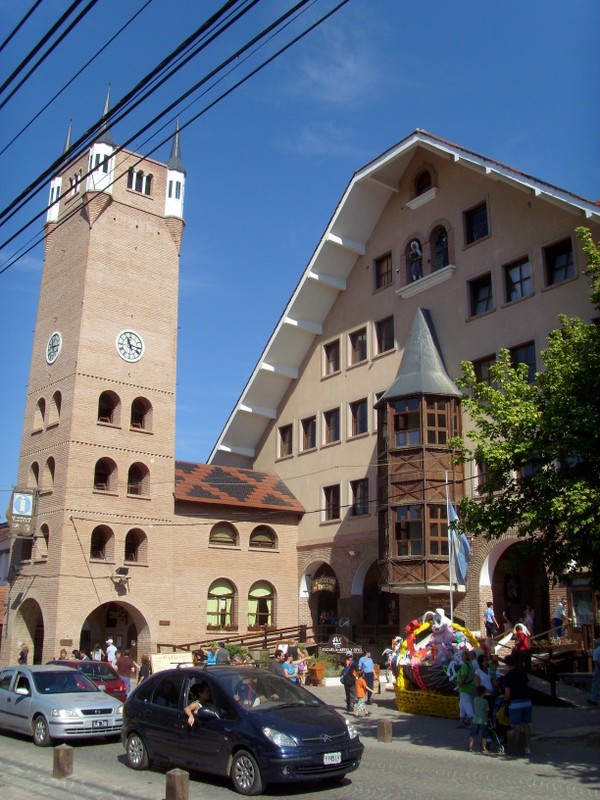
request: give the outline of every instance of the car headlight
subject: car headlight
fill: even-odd
[[[122,716],[123,715],[124,707],[122,703],[119,707],[115,709],[115,713]]]
[[[74,709],[64,708],[53,708],[51,714],[52,717],[56,717],[69,718],[78,717],[79,715],[78,711]]]
[[[286,734],[268,727],[264,727],[262,730],[266,737],[277,746],[288,747],[298,747],[297,743],[293,738]]]
[[[349,736],[352,739],[356,738],[359,734],[358,735],[358,731],[350,720],[346,719],[346,723]]]

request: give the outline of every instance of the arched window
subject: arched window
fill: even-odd
[[[131,465],[128,472],[128,476],[127,491],[128,495],[143,496],[148,496],[150,492],[150,474],[148,468],[143,463],[139,462]]]
[[[142,397],[139,397],[134,399],[131,406],[130,423],[130,427],[133,429],[139,429],[148,431],[152,431],[152,405],[148,400]]]
[[[127,176],[127,188],[132,190],[149,196],[152,191],[153,176],[150,174],[146,174],[141,170],[136,170],[129,168]]]
[[[114,535],[112,530],[107,526],[102,525],[97,527],[92,531],[90,545],[90,559],[109,561],[114,561]]]
[[[46,402],[44,398],[40,398],[37,402],[34,413],[34,417],[33,430],[36,431],[43,429],[44,425],[46,410]]]
[[[62,396],[60,391],[55,391],[53,395],[50,404],[48,416],[48,426],[55,425],[59,423],[61,411]]]
[[[415,179],[414,183],[414,187],[415,197],[425,193],[427,191],[432,188],[433,184],[430,172],[427,170],[422,170]]]
[[[432,232],[430,239],[430,248],[432,256],[432,272],[449,265],[449,256],[448,235],[446,229],[442,226],[437,226]]]
[[[116,425],[120,425],[120,399],[117,394],[112,391],[104,391],[100,396],[98,402],[98,412],[97,421],[100,423]]]
[[[269,627],[274,625],[274,609],[275,593],[273,587],[267,581],[258,581],[251,586],[248,597],[248,627]]]
[[[146,564],[148,559],[148,542],[146,534],[140,529],[131,529],[126,536],[125,543],[124,560],[127,562],[132,562]]]
[[[236,529],[230,524],[226,522],[219,522],[213,526],[210,532],[209,539],[209,544],[213,545],[228,546],[236,546],[238,543],[238,538]]]
[[[207,604],[207,625],[214,627],[222,627],[234,625],[234,618],[236,591],[231,582],[225,579],[221,578],[212,583],[208,591]]]
[[[39,486],[39,465],[37,462],[33,462],[30,467],[29,476],[29,485],[38,488]]]
[[[94,482],[93,486],[95,491],[116,492],[118,475],[116,463],[108,458],[102,458],[96,463],[94,471]]]
[[[250,533],[249,547],[253,549],[275,549],[277,546],[277,538],[275,532],[270,528],[263,525],[259,525]]]
[[[423,277],[423,256],[421,242],[417,239],[412,239],[407,246],[405,252],[407,268],[407,281],[408,283],[416,281]]]
[[[45,491],[52,491],[54,487],[55,475],[55,460],[51,455],[46,461],[45,465],[43,478],[42,487]]]
[[[49,526],[45,523],[41,525],[39,533],[36,539],[36,559],[45,560],[48,558],[49,536]]]

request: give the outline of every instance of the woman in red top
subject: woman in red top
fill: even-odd
[[[513,653],[516,657],[520,666],[527,671],[531,671],[531,649],[529,635],[524,630],[522,625],[517,624],[514,630],[515,644],[513,649]]]

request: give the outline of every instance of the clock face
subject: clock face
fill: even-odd
[[[131,330],[125,330],[117,335],[116,342],[116,347],[121,358],[128,362],[135,362],[140,360],[144,353],[144,343],[140,335]]]
[[[48,364],[53,364],[56,360],[60,352],[62,345],[62,338],[60,332],[57,331],[52,333],[48,341],[46,351],[46,360]]]

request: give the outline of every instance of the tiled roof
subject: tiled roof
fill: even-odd
[[[176,461],[174,499],[182,501],[260,509],[284,511],[303,514],[305,510],[289,490],[282,480],[275,474],[231,467],[217,466],[181,461]]]

